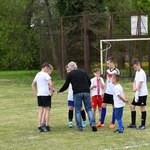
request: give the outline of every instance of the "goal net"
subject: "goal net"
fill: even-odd
[[[106,61],[108,56],[108,52],[111,48],[112,47],[112,43],[124,42],[139,41],[149,41],[150,39],[150,38],[131,38],[129,39],[108,39],[100,40],[100,62],[101,74],[105,75],[104,74],[104,68],[105,70],[104,64]]]

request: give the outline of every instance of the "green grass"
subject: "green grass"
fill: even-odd
[[[128,129],[126,128],[123,134],[114,134],[112,129],[108,128],[111,118],[111,106],[108,105],[106,121],[106,126],[97,130],[99,132],[93,133],[89,125],[85,128],[83,132],[78,132],[76,127],[69,129],[67,125],[68,125],[67,114],[68,110],[67,103],[67,91],[61,94],[54,94],[52,101],[52,107],[50,120],[50,124],[52,127],[52,131],[48,133],[37,133],[37,121],[38,109],[37,105],[36,98],[31,89],[31,83],[37,71],[12,71],[10,72],[6,71],[0,72],[0,149],[3,150],[59,150],[57,149],[66,150],[108,150],[129,149],[144,150],[148,150],[150,146],[150,113],[149,98],[148,96],[147,109],[147,130],[138,131],[133,129]],[[132,89],[132,84],[129,80],[125,80],[121,82],[125,92],[126,98],[132,101],[133,96]],[[62,85],[64,81],[60,79],[57,71],[52,72],[52,78],[55,83],[55,89],[59,89]],[[126,127],[130,122],[130,112],[129,105],[127,105],[124,110],[124,114],[123,121]],[[137,107],[137,125],[140,125],[140,111]],[[148,87],[150,88],[150,83],[148,83]],[[97,123],[98,121],[98,112],[97,114]],[[134,146],[132,148],[128,146]],[[75,120],[74,123],[75,126]]]

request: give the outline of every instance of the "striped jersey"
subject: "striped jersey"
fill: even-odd
[[[114,94],[114,84],[112,82],[112,75],[115,74],[120,74],[120,71],[116,68],[112,69],[107,69],[106,73],[106,77],[107,81],[106,82],[107,84],[105,93],[112,95]]]

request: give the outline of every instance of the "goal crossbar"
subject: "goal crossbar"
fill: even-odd
[[[103,75],[103,51],[108,50],[111,46],[107,49],[103,50],[103,42],[107,43],[108,42],[114,42],[127,41],[143,41],[150,40],[150,38],[133,38],[131,39],[108,39],[100,40],[100,58],[101,72]]]

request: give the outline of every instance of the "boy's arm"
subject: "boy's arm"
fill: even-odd
[[[138,102],[139,98],[139,93],[142,83],[142,81],[141,81],[137,83],[139,84],[138,85],[137,88],[134,89],[135,95],[135,102]]]
[[[118,95],[118,96],[124,103],[128,104],[130,102],[128,100],[123,97],[121,96],[123,95]]]
[[[98,87],[92,83],[94,82],[91,78],[91,83],[90,90],[93,90],[91,89]]]
[[[94,85],[90,87],[90,90],[92,90],[92,89],[97,87],[98,86]]]
[[[105,93],[107,85],[107,81],[104,87],[104,93]]]
[[[99,78],[101,79],[101,86],[103,90],[105,88],[105,84],[103,78]]]
[[[50,94],[52,97],[53,93],[53,85],[50,79],[46,82],[48,82],[48,85],[51,93]]]
[[[143,82],[141,81],[139,82],[138,83],[138,87],[137,85],[136,91],[140,91],[141,86]]]
[[[133,90],[134,92],[139,91],[140,91],[141,86],[143,82],[143,81],[138,82],[138,86],[136,88],[136,82],[134,80],[133,85]]]
[[[37,95],[36,82],[33,81],[31,85],[33,92]]]
[[[134,79],[133,86],[133,90],[135,93],[136,89],[136,81]]]

